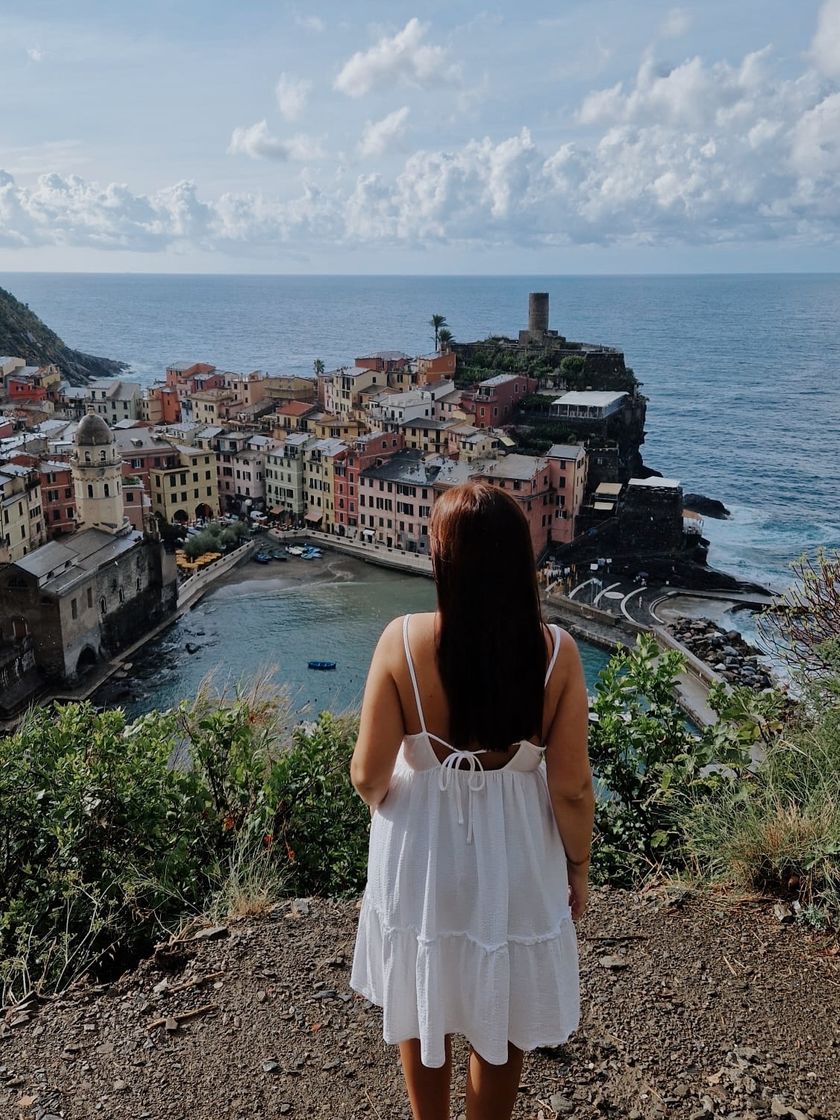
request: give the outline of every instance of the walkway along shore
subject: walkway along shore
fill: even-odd
[[[680,703],[687,716],[699,726],[707,726],[715,722],[717,717],[707,702],[710,685],[723,679],[683,646],[661,625],[646,625],[579,602],[555,591],[549,591],[542,595],[552,621],[560,622],[570,633],[595,645],[612,651],[633,646],[640,633],[651,633],[662,648],[678,650],[685,658],[686,666],[678,681]],[[370,563],[432,578],[431,559],[374,543],[364,544],[317,531],[287,532],[272,530],[267,535],[279,541],[289,542],[303,540],[317,542],[319,546],[359,558]],[[698,598],[704,593],[691,592]],[[710,598],[719,598],[715,593],[710,593]]]

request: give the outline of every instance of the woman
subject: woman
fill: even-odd
[[[435,503],[430,524],[430,547],[438,600],[438,612],[395,619],[383,632],[371,662],[351,771],[352,782],[372,812],[368,875],[351,974],[351,987],[384,1009],[384,1041],[398,1044],[414,1120],[449,1117],[452,1033],[463,1033],[471,1044],[467,1089],[468,1120],[508,1120],[515,1100],[525,1050],[564,1042],[579,1023],[577,943],[573,923],[585,910],[594,800],[586,747],[588,701],[580,660],[571,636],[542,622],[529,527],[515,499],[487,482],[474,481],[449,489]]]

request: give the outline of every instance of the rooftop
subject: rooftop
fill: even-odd
[[[583,445],[579,444],[555,444],[547,451],[547,457],[551,459],[572,459],[576,460],[583,455],[585,455],[585,449]]]
[[[311,402],[297,401],[290,401],[276,409],[276,413],[283,416],[298,417],[302,416],[309,412],[318,408],[317,404]]]
[[[511,374],[498,374],[484,380],[479,383],[480,387],[493,387],[508,383],[523,375],[509,373]]]
[[[553,401],[555,405],[561,404],[588,407],[605,407],[629,395],[625,392],[613,391],[585,391],[569,391]]]
[[[631,478],[628,485],[634,487],[642,487],[650,489],[661,489],[674,490],[680,487],[681,484],[679,480],[672,479],[655,476],[645,478]]]
[[[58,594],[71,585],[81,576],[97,570],[133,548],[144,538],[141,532],[134,532],[117,536],[98,529],[87,529],[65,538],[61,542],[55,541],[45,544],[17,562],[16,566],[32,575],[39,580],[41,589]]]
[[[498,459],[476,461],[472,466],[475,472],[494,477],[524,481],[532,480],[536,474],[547,466],[547,458],[513,453],[504,456]]]

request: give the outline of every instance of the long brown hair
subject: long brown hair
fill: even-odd
[[[474,480],[451,488],[435,502],[430,521],[430,543],[440,619],[436,657],[450,711],[449,736],[452,745],[462,749],[473,746],[503,751],[517,741],[541,735],[546,651],[533,551],[528,524],[515,499],[487,481]]]

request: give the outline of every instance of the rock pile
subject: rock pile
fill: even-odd
[[[677,640],[691,652],[731,684],[747,686],[756,690],[773,687],[775,683],[769,670],[756,649],[735,630],[725,631],[708,619],[694,619],[684,618],[671,623],[668,628]]]

